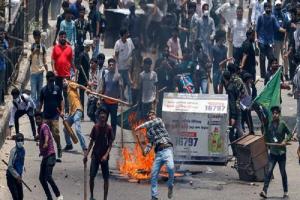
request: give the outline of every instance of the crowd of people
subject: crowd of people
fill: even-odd
[[[11,159],[8,178],[10,190],[14,199],[23,199],[20,184],[25,151],[19,143],[25,140],[19,130],[19,118],[26,114],[29,118],[34,139],[40,142],[40,154],[43,158],[41,166],[40,180],[48,200],[52,199],[47,183],[51,185],[56,197],[63,199],[52,177],[52,171],[56,162],[61,162],[62,152],[73,150],[73,145],[67,130],[63,130],[65,136],[66,146],[62,149],[59,126],[59,117],[64,118],[70,125],[75,124],[75,131],[84,155],[84,164],[93,147],[90,174],[90,182],[91,200],[93,200],[94,180],[100,164],[104,181],[104,199],[107,199],[109,170],[108,163],[110,149],[117,133],[118,98],[132,106],[139,105],[142,118],[150,120],[136,129],[147,127],[149,138],[157,153],[154,177],[151,181],[152,188],[151,199],[157,199],[157,175],[162,162],[167,162],[170,177],[168,198],[172,198],[174,169],[172,145],[161,118],[163,92],[215,94],[228,94],[229,111],[230,141],[234,141],[246,133],[254,134],[250,104],[257,95],[256,85],[257,79],[256,66],[259,64],[260,76],[267,83],[281,66],[284,72],[281,85],[282,89],[290,89],[289,83],[300,70],[297,67],[300,61],[300,36],[300,3],[296,0],[277,1],[255,0],[250,1],[248,17],[243,14],[247,2],[231,0],[226,1],[180,0],[156,0],[152,1],[140,0],[138,4],[132,1],[108,1],[103,1],[104,9],[121,7],[129,10],[130,14],[122,20],[119,33],[120,37],[115,43],[113,56],[107,60],[107,55],[101,53],[100,42],[106,37],[105,32],[110,23],[100,11],[102,1],[89,0],[89,8],[84,7],[82,0],[77,0],[73,3],[62,1],[62,13],[57,17],[56,34],[51,55],[51,69],[47,64],[47,50],[41,39],[41,31],[37,30],[33,31],[34,42],[31,47],[30,64],[30,76],[31,94],[22,93],[17,89],[12,90],[13,104],[9,126],[15,126],[17,146],[12,153],[17,155]],[[275,130],[272,134],[281,133],[280,140],[286,142],[284,134],[290,134],[284,123],[277,120],[281,108],[273,108]],[[81,122],[87,115],[95,124],[91,133],[91,140],[88,146],[81,130]],[[273,151],[272,170],[278,160],[281,171],[285,171],[284,152]],[[267,175],[264,191],[260,195],[265,197],[272,172]],[[284,179],[284,195],[287,196],[287,180]],[[136,7],[144,11],[144,15],[136,14]],[[46,71],[47,84],[43,87],[43,77]],[[296,92],[300,88],[299,81],[295,81]],[[0,76],[3,64],[0,56]],[[1,42],[1,48],[6,48],[5,42]],[[53,139],[56,144],[57,154],[55,153]],[[110,125],[105,123],[110,115]],[[3,92],[0,84],[0,99]],[[147,146],[145,155],[152,146]],[[233,156],[237,154],[233,145]],[[255,59],[259,55],[259,63]],[[167,159],[158,161],[160,157]],[[13,187],[17,183],[17,188]]]

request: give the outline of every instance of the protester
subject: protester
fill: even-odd
[[[11,129],[14,125],[15,127],[15,131],[17,135],[19,132],[19,118],[26,114],[29,118],[33,136],[35,140],[36,138],[36,130],[34,118],[34,114],[36,107],[32,99],[29,95],[20,92],[19,89],[15,88],[11,91],[12,98],[13,96],[13,102],[12,100],[13,105],[10,111],[10,115],[9,126]]]
[[[125,18],[122,24],[127,29],[129,33],[129,37],[133,40],[139,41],[139,43],[143,43],[142,40],[143,42],[142,27],[142,22],[140,16],[137,16],[135,10],[136,12],[136,7],[134,3],[131,3],[129,7],[130,14]]]
[[[224,19],[228,27],[227,36],[227,38],[229,38],[228,35],[230,35],[231,29],[230,25],[233,24],[233,21],[236,20],[237,15],[236,14],[237,6],[235,2],[235,0],[229,0],[229,2],[227,2],[221,5],[215,12],[217,15],[221,15]],[[232,41],[230,40],[228,40],[228,55],[229,57],[233,56],[232,50],[233,51]]]
[[[42,113],[37,112],[35,115],[36,123],[38,127],[39,141],[39,146],[40,154],[38,155],[42,156],[42,161],[40,166],[40,170],[39,179],[43,188],[45,193],[48,200],[53,200],[51,193],[48,186],[49,183],[51,187],[57,198],[57,200],[63,200],[63,197],[60,192],[52,176],[53,169],[55,165],[56,161],[56,157],[54,148],[52,135],[49,127],[43,120]]]
[[[98,62],[97,58],[92,58],[90,62],[89,77],[88,83],[88,87],[87,88],[92,92],[94,92],[99,93],[97,92],[98,84],[98,72],[99,74],[98,66]],[[97,108],[98,97],[94,95],[90,94],[89,94],[88,98],[87,107],[87,114],[91,120],[92,121],[96,124],[96,120],[95,111]],[[102,81],[101,79],[100,81]],[[88,92],[87,93],[88,95]]]
[[[17,133],[15,139],[15,146],[10,150],[8,166],[6,173],[7,183],[8,188],[11,193],[12,197],[13,200],[23,200],[24,197],[23,193],[22,176],[24,167],[25,157],[24,139],[24,135],[20,133]]]
[[[112,58],[111,57],[108,61],[108,69],[105,73],[103,79],[103,86],[102,93],[107,96],[118,99],[119,98],[121,93],[120,88],[120,79],[121,77],[118,71],[118,68],[116,68],[116,60]],[[111,120],[111,124],[113,132],[113,139],[115,139],[116,132],[117,128],[117,119],[118,103],[115,101],[105,98],[103,99],[102,106],[107,110],[110,115]]]
[[[111,126],[107,124],[108,116],[108,111],[104,109],[100,109],[98,119],[99,117],[98,123],[94,125],[90,135],[91,139],[87,150],[84,156],[83,162],[87,164],[89,152],[92,150],[90,169],[90,200],[94,200],[94,181],[98,171],[100,164],[101,166],[102,174],[104,181],[104,200],[107,200],[108,195],[109,183],[109,154],[111,150],[114,139],[114,135],[113,130]]]
[[[37,108],[39,105],[40,94],[43,84],[43,79],[44,71],[48,72],[48,68],[46,58],[46,47],[41,41],[41,33],[39,30],[35,30],[34,32],[33,30],[33,35],[35,42],[32,44],[31,49],[31,53],[29,57],[30,67],[30,78],[31,92],[31,96]]]
[[[90,58],[89,54],[92,44],[93,46],[93,41],[91,40],[85,40],[83,44],[84,48],[84,51],[80,53],[79,58],[78,72],[78,78],[77,83],[81,85],[86,86],[88,85],[89,78],[90,62]],[[84,119],[84,114],[85,94],[84,90],[81,90],[79,91],[80,95],[80,101],[83,109],[82,112],[82,119]]]
[[[167,45],[169,48],[170,54],[169,52],[170,59],[174,61],[175,63],[179,63],[182,58],[182,52],[181,47],[180,40],[178,36],[179,32],[178,28],[174,28],[172,32],[172,38],[169,39],[167,43]]]
[[[269,61],[274,56],[273,54],[274,36],[274,35],[276,31],[278,31],[284,33],[286,32],[285,29],[281,28],[276,19],[272,13],[272,7],[271,3],[266,2],[264,6],[265,13],[258,18],[256,26],[256,32],[258,41],[258,45],[260,50],[260,74],[261,78],[265,78],[266,73],[265,60],[266,56]]]
[[[174,170],[173,149],[173,145],[163,122],[162,119],[158,118],[153,110],[151,110],[147,113],[148,121],[142,124],[135,128],[135,132],[142,128],[147,128],[147,138],[149,141],[143,153],[145,157],[151,150],[154,145],[155,153],[156,153],[154,162],[152,167],[151,178],[151,196],[152,200],[158,200],[158,176],[161,168],[163,164],[167,164],[166,165],[169,177],[168,180],[168,197],[170,200],[173,196],[174,176]]]
[[[245,85],[245,95],[242,97],[240,102],[241,106],[241,110],[242,114],[241,123],[243,130],[243,132],[247,132],[245,130],[245,125],[244,125],[246,122],[249,132],[249,134],[254,134],[254,129],[253,122],[251,114],[250,105],[253,99],[252,92],[252,87],[254,79],[250,73],[246,72],[245,71],[242,75],[242,79]]]
[[[284,68],[285,78],[288,79],[288,61],[286,57],[284,57],[285,54],[287,50],[286,48],[287,31],[286,32],[286,33],[283,33],[279,31],[275,31],[274,36],[274,56],[279,62],[280,58],[283,59],[283,64]],[[280,27],[285,29],[287,30],[288,24],[289,18],[286,13],[285,14],[282,10],[282,3],[280,0],[276,0],[275,4],[274,15],[277,20]],[[281,54],[281,58],[280,56]]]
[[[260,197],[267,198],[267,193],[270,181],[272,177],[274,168],[277,162],[278,163],[282,179],[283,189],[284,191],[283,198],[288,198],[288,183],[286,169],[286,146],[287,142],[291,140],[292,134],[288,128],[285,122],[281,118],[281,108],[278,106],[274,106],[271,108],[272,116],[272,120],[268,123],[267,119],[265,126],[267,129],[265,134],[265,138],[266,142],[270,143],[281,144],[281,146],[269,146],[270,151],[269,155],[268,168],[267,174],[265,175],[263,191],[260,193]]]
[[[86,18],[85,20],[85,7],[81,6],[79,9],[79,18],[75,20],[76,34],[75,53],[75,63],[77,67],[80,59],[78,59],[80,55],[84,50],[84,43],[87,38],[87,32],[90,32],[91,29],[90,24]],[[91,33],[90,34],[91,36]]]
[[[38,111],[41,111],[43,107],[43,117],[44,121],[50,128],[53,137],[57,146],[57,158],[58,156],[57,162],[61,162],[62,152],[61,144],[60,140],[59,121],[59,116],[63,114],[64,106],[62,94],[61,90],[59,86],[55,85],[55,79],[56,81],[55,75],[52,71],[48,71],[46,75],[47,84],[41,90],[39,107]]]
[[[60,32],[62,31],[66,32],[66,37],[67,41],[72,47],[74,50],[75,46],[77,37],[76,34],[76,28],[74,20],[72,18],[72,11],[71,13],[70,9],[66,9],[65,14],[65,19],[61,22],[60,27]]]
[[[105,55],[102,53],[100,53],[97,57],[98,68],[97,77],[97,87],[96,92],[98,93],[102,93],[103,87],[104,77],[105,71],[106,73],[107,68],[108,67],[104,66],[105,60]]]
[[[259,16],[263,15],[264,11],[264,4],[268,1],[266,0],[254,0],[252,4],[251,5],[252,9],[251,22],[252,27],[255,27],[257,23]]]
[[[213,72],[213,89],[215,94],[218,94],[219,92],[219,85],[221,84],[222,76],[222,71],[224,71],[226,65],[227,59],[227,47],[224,45],[225,41],[226,34],[225,31],[217,31],[215,37],[216,43],[212,48],[212,52]]]
[[[118,70],[121,76],[123,84],[122,93],[122,99],[126,99],[124,95],[125,88],[127,87],[128,95],[128,102],[132,104],[131,84],[132,81],[130,79],[129,70],[130,66],[129,65],[132,59],[132,53],[135,47],[131,39],[132,38],[128,38],[128,31],[125,29],[121,29],[120,32],[120,39],[116,41],[114,48],[116,61]]]
[[[83,152],[85,152],[87,149],[84,137],[81,130],[81,122],[83,110],[83,108],[80,101],[80,96],[77,90],[79,89],[81,90],[85,90],[86,88],[74,82],[76,80],[68,81],[65,78],[64,82],[64,86],[65,88],[66,86],[68,95],[69,103],[70,108],[69,109],[70,113],[66,120],[71,127],[74,123],[75,125],[75,131]],[[69,151],[73,149],[73,146],[71,141],[70,136],[67,132],[66,128],[64,128],[64,132],[66,144],[64,151]]]
[[[209,15],[209,5],[206,3],[202,5],[203,16],[200,18],[198,22],[197,37],[200,41],[201,42],[204,53],[208,55],[209,57],[211,54],[211,52],[212,42],[215,36],[215,26],[214,21]]]
[[[210,71],[211,73],[211,61],[209,57],[203,48],[202,44],[198,39],[196,42],[195,40],[194,48],[192,53],[193,57],[192,56],[193,64],[193,79],[196,93],[200,93],[200,90],[202,94],[208,94],[209,90],[209,82],[211,82]]]
[[[94,42],[93,54],[92,57],[96,57],[99,53],[100,49],[100,39],[103,35],[106,29],[106,22],[104,18],[100,12],[99,13],[99,8],[97,11],[97,1],[95,0],[90,0],[89,3],[90,8],[90,12],[88,16],[91,26],[91,38],[93,38]]]
[[[76,71],[74,67],[73,58],[73,51],[71,47],[67,42],[67,36],[65,31],[60,31],[59,36],[59,43],[55,45],[52,51],[52,57],[51,55],[52,60],[51,65],[52,63],[52,70],[54,73],[56,77],[55,83],[60,89],[63,93],[65,105],[65,114],[69,114],[69,106],[67,96],[67,92],[65,88],[63,88],[63,79],[65,78],[69,79],[71,75],[71,68],[73,68],[74,72]]]
[[[57,18],[56,27],[56,31],[53,43],[53,45],[56,45],[56,42],[59,31],[60,33],[60,28],[61,22],[65,19],[66,11],[67,9],[68,11],[69,6],[69,2],[68,0],[64,0],[62,3],[62,5],[63,13],[58,16]]]
[[[248,29],[248,23],[246,19],[243,19],[243,8],[239,6],[238,6],[236,10],[236,17],[229,26],[230,27],[230,31],[227,36],[229,43],[231,40],[233,47],[233,58],[235,59],[235,63],[238,65],[239,65],[241,61],[243,56],[243,52],[242,48],[243,42],[247,39],[246,34],[246,33]]]
[[[150,58],[145,58],[143,62],[143,65],[144,69],[140,74],[140,79],[139,77],[140,83],[140,100],[142,109],[141,113],[143,118],[146,118],[149,111],[153,109],[155,101],[157,101],[156,97],[157,93],[157,89],[156,85],[158,81],[157,74],[156,72],[151,69],[152,63],[152,59]]]

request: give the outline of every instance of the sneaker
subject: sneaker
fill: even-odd
[[[63,200],[64,199],[62,195],[61,195],[56,199],[59,200]]]
[[[61,163],[63,161],[59,158],[57,158],[56,161],[57,163]]]
[[[61,149],[57,149],[57,153],[59,159],[60,158],[62,157],[62,150]]]
[[[267,198],[267,193],[265,191],[261,191],[260,195],[259,193],[260,197],[265,198]]]
[[[170,200],[173,196],[173,187],[174,186],[168,188],[168,197]]]
[[[283,198],[289,198],[288,192],[284,192]]]
[[[66,145],[64,149],[62,150],[67,151],[69,151],[73,149],[73,146],[71,145]]]

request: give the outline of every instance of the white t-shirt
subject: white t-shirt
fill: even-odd
[[[231,30],[231,32],[233,40],[233,46],[237,48],[242,46],[243,43],[246,39],[246,33],[248,28],[248,24],[246,19],[239,20],[235,19],[230,26]]]
[[[131,39],[132,38],[128,38],[126,42],[124,43],[120,38],[115,44],[114,51],[119,53],[118,55],[117,62],[117,66],[119,70],[125,70],[129,69],[129,60],[132,55],[132,52],[135,48],[133,43]]]
[[[156,97],[156,84],[158,81],[157,74],[155,71],[151,71],[147,73],[144,71],[140,73],[140,82],[142,86],[142,102],[145,103],[150,103],[154,101]]]

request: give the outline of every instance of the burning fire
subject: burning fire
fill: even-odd
[[[120,164],[120,170],[121,174],[126,175],[131,178],[139,180],[145,180],[150,178],[151,174],[151,170],[152,166],[155,156],[154,150],[152,149],[147,156],[143,156],[143,153],[139,144],[137,143],[136,143],[134,148],[132,152],[127,148],[126,147],[122,149],[122,157],[123,155],[122,161]],[[142,135],[145,139],[146,137],[146,129],[142,129],[139,133],[141,137]],[[136,125],[132,127],[134,128],[138,125]]]

